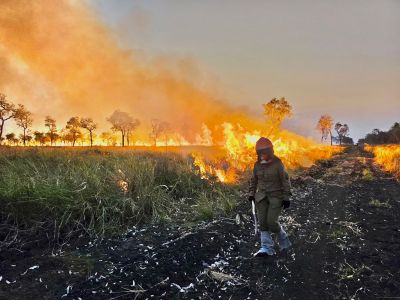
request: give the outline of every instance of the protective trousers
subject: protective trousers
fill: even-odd
[[[278,221],[279,216],[282,210],[283,192],[279,191],[275,191],[273,192],[269,192],[265,193],[265,197],[256,202],[256,208],[258,221],[259,223],[260,231],[268,231],[274,233],[278,233],[281,231],[281,227]]]

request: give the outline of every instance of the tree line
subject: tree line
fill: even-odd
[[[378,129],[374,129],[363,138],[358,141],[359,144],[392,144],[399,144],[400,142],[400,124],[399,122],[395,122],[391,127],[390,129],[386,131],[382,131]]]
[[[5,95],[0,92],[0,144],[6,140],[9,145],[26,145],[33,142],[41,146],[49,144],[53,146],[60,142],[74,146],[79,142],[88,142],[92,147],[95,138],[98,125],[92,118],[75,116],[70,118],[62,128],[58,129],[55,118],[47,115],[44,120],[44,125],[47,129],[46,132],[36,131],[31,130],[33,122],[33,115],[24,105],[20,104],[16,105],[9,101]],[[112,132],[102,132],[99,136],[105,144],[114,146],[118,143],[114,133],[119,133],[121,138],[121,146],[132,144],[132,137],[134,132],[140,124],[139,120],[134,118],[127,112],[116,110],[112,114],[107,120],[111,125]],[[162,137],[167,144],[169,132],[171,128],[168,122],[153,119],[151,122],[151,131],[149,135],[155,146]],[[6,125],[10,120],[14,120],[16,125],[21,128],[22,132],[19,136],[12,132],[4,135]]]
[[[33,120],[32,113],[26,109],[25,105],[18,104],[17,106],[8,100],[4,94],[0,93],[0,145],[5,139],[9,145],[25,145],[32,142],[42,146],[49,144],[52,146],[60,142],[74,146],[79,142],[82,144],[87,141],[92,147],[98,125],[92,118],[74,116],[69,119],[64,127],[59,130],[57,127],[56,120],[50,116],[46,116],[44,120],[44,124],[47,129],[47,132],[35,131],[31,131]],[[99,136],[104,144],[115,146],[118,143],[114,133],[120,134],[120,142],[121,146],[132,145],[133,134],[139,125],[141,124],[139,120],[134,118],[127,112],[116,110],[106,119],[111,125],[112,132],[102,132]],[[280,130],[281,125],[285,119],[292,117],[292,107],[286,99],[283,97],[279,99],[274,98],[263,105],[264,115],[266,118],[266,126],[269,130],[268,135],[273,134]],[[353,144],[353,140],[348,136],[349,132],[349,126],[340,122],[333,123],[333,119],[328,115],[322,115],[318,121],[317,128],[321,134],[321,142],[330,138],[331,146],[334,142],[340,144]],[[168,142],[168,135],[172,133],[172,128],[168,122],[153,119],[151,122],[151,130],[149,136],[155,146],[160,139],[164,139],[166,146]],[[14,118],[16,125],[22,129],[22,133],[18,136],[14,133],[8,133],[3,137],[5,123]],[[337,137],[332,134],[333,130],[337,132]]]
[[[321,142],[330,138],[330,144],[336,143],[341,145],[344,144],[354,144],[353,139],[349,135],[350,128],[346,123],[338,122],[334,123],[333,118],[329,115],[326,114],[321,116],[317,123],[316,129],[321,133]],[[292,107],[286,99],[283,97],[279,99],[274,98],[265,104],[263,104],[264,112],[267,122],[267,126],[270,130],[269,134],[273,133],[273,132],[278,130],[285,119],[292,117]],[[335,135],[331,132],[335,131],[337,135]]]

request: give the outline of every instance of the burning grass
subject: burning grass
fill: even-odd
[[[314,141],[285,130],[280,130],[268,135],[260,131],[249,131],[238,125],[234,125],[230,123],[223,123],[224,142],[219,151],[207,156],[197,151],[192,154],[195,160],[194,162],[200,169],[202,175],[206,178],[211,175],[216,177],[222,182],[232,183],[238,181],[242,173],[252,168],[256,158],[254,152],[256,141],[262,136],[268,136],[274,145],[275,154],[280,157],[288,170],[293,170],[299,167],[309,167],[316,161],[330,159],[333,155],[343,151],[343,147],[337,146],[329,146],[317,144]]]
[[[384,170],[395,174],[397,178],[400,178],[400,145],[387,145],[371,146],[369,145],[365,147],[365,151],[366,150],[373,153],[375,157],[374,161],[384,169]]]
[[[3,241],[17,242],[23,233],[45,236],[51,240],[57,241],[71,234],[85,232],[91,236],[101,236],[118,233],[133,225],[145,222],[162,222],[172,220],[193,220],[213,217],[227,213],[235,206],[236,200],[232,188],[212,179],[205,180],[200,177],[197,169],[193,167],[191,158],[172,153],[141,152],[100,150],[55,148],[32,148],[28,149],[4,148],[0,152],[0,171],[1,237]]]
[[[254,144],[258,136],[234,130],[227,125],[225,134],[226,140],[224,146],[202,147],[191,146],[183,147],[125,147],[98,147],[94,148],[80,147],[6,147],[0,148],[0,204],[2,208],[0,215],[0,238],[10,244],[18,241],[23,233],[45,236],[52,241],[60,241],[71,235],[84,232],[88,235],[101,237],[121,232],[133,225],[140,223],[173,221],[188,222],[204,219],[209,219],[228,214],[235,208],[238,200],[233,183],[243,183],[254,162]],[[328,159],[342,148],[315,145],[302,137],[289,141],[288,136],[282,135],[281,139],[275,139],[276,152],[290,169],[311,165],[316,159]]]

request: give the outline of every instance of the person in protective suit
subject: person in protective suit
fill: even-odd
[[[278,247],[282,250],[289,248],[291,244],[286,233],[278,222],[278,218],[283,208],[289,208],[290,204],[291,187],[289,177],[281,160],[274,155],[273,145],[271,141],[265,137],[261,137],[256,144],[256,150],[258,158],[254,166],[253,173],[250,183],[248,200],[255,202],[258,221],[260,230],[261,246],[260,250],[253,255],[258,256],[266,256],[276,254],[274,247],[274,241],[271,236],[271,233],[277,234]]]

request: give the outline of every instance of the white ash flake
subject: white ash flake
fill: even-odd
[[[178,288],[179,292],[184,293],[186,293],[189,289],[194,288],[194,284],[192,283],[191,283],[187,286],[186,287],[182,287],[179,285],[175,283],[171,283],[171,286]]]
[[[71,292],[73,287],[71,286],[73,285],[68,285],[66,289],[66,294],[62,295],[61,298],[67,297]]]

